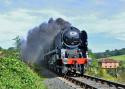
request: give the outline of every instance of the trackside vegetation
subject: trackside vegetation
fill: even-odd
[[[119,82],[125,84],[125,54],[114,56],[107,56],[109,57],[105,56],[103,57],[105,58],[109,58],[119,61],[119,67],[116,69],[105,69],[101,68],[100,64],[99,66],[99,60],[100,62],[101,58],[97,59],[98,58],[96,54],[95,54],[91,52],[93,51],[89,50],[89,56],[91,59],[91,63],[89,64],[88,65],[87,69],[86,74],[101,78],[112,81],[117,82]],[[118,52],[124,53],[124,51],[122,50],[125,49],[124,47],[123,49],[122,49],[119,51],[117,51]],[[114,51],[110,51],[114,53],[115,52],[116,52],[116,49],[115,51]],[[100,53],[103,54],[104,56],[105,52],[104,54],[102,53]]]
[[[43,82],[44,78],[39,76],[32,70],[23,62],[20,60],[19,53],[15,50],[0,50],[0,89],[46,89],[46,87]]]

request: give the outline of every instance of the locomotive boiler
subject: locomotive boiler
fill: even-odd
[[[87,33],[85,31],[81,31],[78,29],[72,26],[65,28],[60,31],[55,37],[51,44],[50,43],[50,47],[49,45],[44,52],[44,60],[46,61],[46,65],[51,69],[52,69],[57,72],[61,74],[65,74],[74,73],[78,72],[79,73],[82,75],[84,74],[84,68],[87,63]]]

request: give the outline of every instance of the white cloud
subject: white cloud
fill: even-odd
[[[98,5],[105,5],[106,0],[92,0]]]
[[[28,28],[32,28],[33,26],[38,25],[39,21],[41,21],[41,19],[44,21],[51,16],[56,18],[57,17],[61,17],[65,18],[65,16],[64,16],[58,12],[49,10],[33,10],[23,9],[19,9],[17,10],[8,12],[0,14],[0,29],[1,27],[0,31],[3,32],[19,31],[22,29],[23,30]],[[33,15],[35,13],[38,15]]]
[[[7,4],[7,6],[10,5],[12,2],[12,0],[3,0],[6,6]]]
[[[75,18],[71,17],[70,19],[73,24],[75,24],[75,26],[81,29],[83,29],[87,30],[90,34],[93,33],[105,33],[109,36],[113,36],[112,37],[117,39],[124,40],[125,42],[125,24],[124,26],[125,22],[125,18],[124,20],[125,16],[125,12],[121,12],[123,13],[120,13],[116,15],[112,16],[114,17],[107,18],[103,19],[105,18],[100,18],[99,16],[95,14],[89,15],[84,15],[73,17]],[[122,36],[121,34],[122,32]]]
[[[18,9],[14,11],[10,11],[3,14],[0,14],[0,35],[4,34],[6,37],[5,41],[6,40],[9,40],[13,38],[18,35],[25,35],[29,29],[34,27],[38,25],[44,21],[46,21],[51,17],[58,18],[56,17],[61,17],[70,22],[75,26],[83,30],[83,29],[87,30],[87,32],[91,34],[92,33],[98,33],[103,32],[112,37],[117,39],[124,40],[125,42],[125,25],[124,27],[125,19],[125,12],[122,12],[109,18],[100,18],[99,14],[96,14],[97,12],[90,14],[84,14],[84,13],[79,15],[77,12],[75,16],[67,16],[67,14],[60,11],[47,9],[32,10],[26,9]],[[0,41],[3,40],[3,36],[2,39],[0,36]],[[71,13],[75,13],[73,12],[71,11]],[[2,43],[1,43],[2,45],[4,44]],[[122,36],[121,34],[122,32]]]
[[[120,0],[118,1],[125,2],[125,0]]]
[[[15,11],[7,12],[3,14],[0,14],[0,45],[4,46],[5,47],[12,46],[13,42],[13,41],[12,39],[19,35],[23,35],[25,34],[26,36],[27,31],[31,28],[37,24],[37,17],[33,16],[32,16],[24,11],[22,10],[17,10]],[[8,44],[5,43],[9,42],[8,43]]]
[[[28,30],[40,24],[45,21],[46,21],[51,17],[58,18],[56,17],[61,17],[65,19],[66,18],[64,14],[63,16],[61,13],[54,10],[44,10],[46,9],[40,10],[34,10],[22,9],[18,9],[16,10],[7,12],[0,14],[0,37],[1,35],[0,40],[0,45],[3,45],[5,47],[12,46],[10,45],[14,42],[12,41],[10,41],[14,38],[19,35],[24,36],[27,34]],[[9,45],[4,43],[7,43],[7,40],[9,44],[10,43]]]

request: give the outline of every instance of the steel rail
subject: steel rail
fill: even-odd
[[[78,85],[83,88],[88,89],[98,89],[94,87],[85,83],[71,77],[65,75],[65,76],[62,77],[69,81],[77,85]]]
[[[78,78],[84,78],[98,83],[98,82],[103,85],[104,84],[106,84],[110,87],[115,87],[117,89],[125,89],[125,85],[120,83],[113,82],[108,80],[100,79],[102,78],[95,77],[88,75],[84,75],[81,77]],[[79,79],[71,77],[67,75],[61,75],[58,73],[56,72],[58,71],[52,71],[55,73],[59,76],[75,84],[76,85],[77,85],[85,89],[98,89],[96,86],[90,85],[84,82],[79,80]]]
[[[99,78],[88,75],[83,75],[83,77],[89,79],[93,80],[97,82],[101,82],[102,84],[105,83],[110,86],[114,86],[118,89],[125,89],[125,85],[120,83],[113,82],[108,80],[106,80]]]

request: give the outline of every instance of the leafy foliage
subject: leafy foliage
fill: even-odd
[[[16,49],[20,49],[21,41],[20,37],[18,36],[13,39],[14,41],[15,39],[15,43]]]
[[[124,75],[125,77],[125,71],[123,72],[121,72],[118,77],[118,81],[125,84],[125,80]]]
[[[89,52],[89,57],[93,58],[92,59],[91,62],[92,63],[88,65],[87,69],[86,74],[101,78],[112,81],[118,82],[125,83],[124,75],[125,73],[125,55],[124,55],[109,57],[117,60],[120,60],[120,66],[117,70],[116,72],[114,69],[105,69],[101,68],[101,67],[98,62],[99,62],[98,58],[97,60],[95,55],[90,49]],[[110,53],[108,50],[107,53]],[[115,76],[118,75],[117,77]]]
[[[97,58],[96,57],[96,55],[92,52],[93,51],[89,49],[88,52],[88,56],[93,59]]]
[[[19,53],[14,50],[3,50],[1,51],[0,60],[0,89],[46,89],[45,84],[44,86],[43,79],[45,78],[41,78],[35,73],[24,63],[20,60],[19,59]]]

